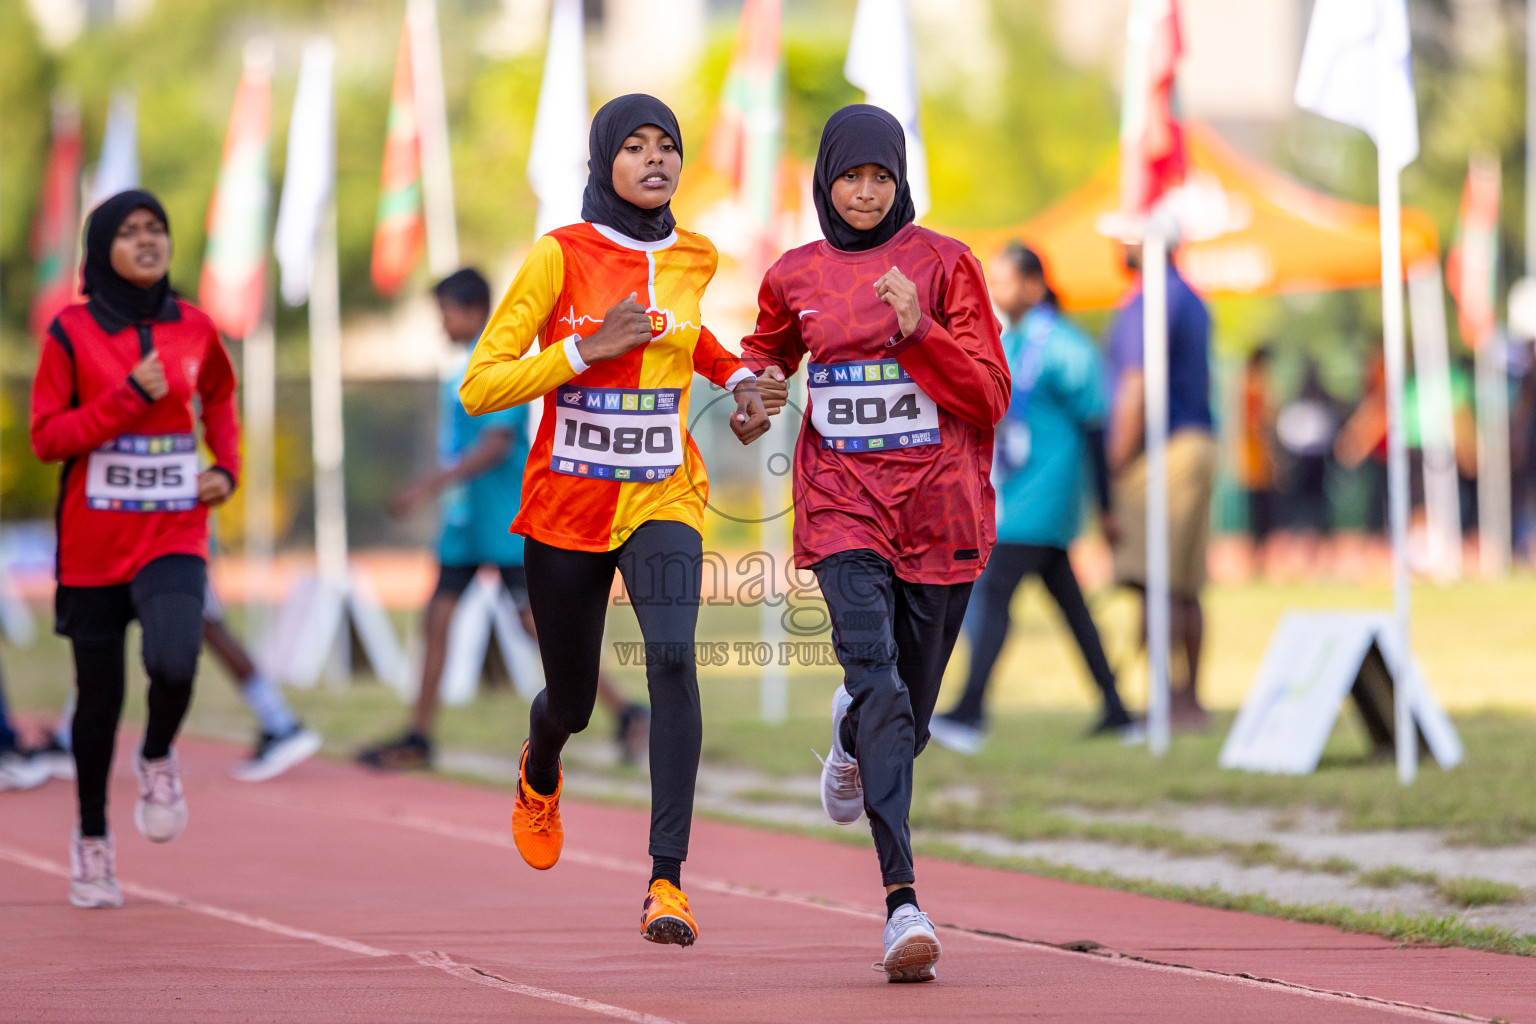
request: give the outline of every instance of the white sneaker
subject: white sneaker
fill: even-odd
[[[110,836],[86,838],[81,836],[77,828],[74,834],[71,849],[71,870],[70,901],[74,906],[84,908],[117,908],[123,904],[122,891],[115,877],[115,848]]]
[[[884,928],[883,937],[885,953],[882,963],[873,965],[875,969],[884,971],[889,982],[919,982],[935,980],[935,967],[942,950],[927,914],[910,904],[903,904],[896,909]]]
[[[941,746],[953,751],[967,755],[974,755],[980,751],[985,741],[985,731],[979,727],[967,724],[942,715],[934,715],[930,721],[929,730],[931,738]]]
[[[278,737],[263,733],[251,758],[236,765],[231,771],[231,775],[239,781],[258,782],[274,778],[312,756],[320,749],[322,742],[321,734],[298,725],[284,737]]]
[[[824,809],[833,822],[840,824],[850,824],[857,821],[864,812],[863,788],[858,762],[842,747],[841,730],[852,700],[844,685],[840,685],[833,694],[832,705],[833,738],[830,753],[826,759],[821,759],[821,799]]]
[[[144,837],[155,842],[168,842],[178,837],[185,829],[188,818],[188,809],[183,794],[175,753],[171,752],[166,758],[150,761],[139,756],[135,758],[135,770],[138,778],[140,794],[135,810],[135,824]]]
[[[34,788],[49,780],[51,775],[47,765],[40,760],[14,748],[0,752],[0,791],[11,790],[24,790]]]
[[[51,778],[66,781],[74,781],[76,777],[76,770],[72,752],[59,743],[56,737],[50,736],[47,745],[31,750],[32,758],[42,763],[48,770]]]

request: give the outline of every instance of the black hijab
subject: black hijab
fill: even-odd
[[[915,220],[915,209],[907,179],[905,136],[900,122],[883,108],[857,103],[840,109],[827,121],[821,138],[814,174],[814,200],[823,234],[832,247],[845,251],[864,251],[887,242],[902,228]],[[854,229],[835,209],[831,195],[832,183],[845,172],[867,163],[882,165],[896,177],[897,189],[892,206],[879,224],[868,230]]]
[[[98,304],[119,319],[134,323],[147,323],[168,318],[167,307],[174,308],[168,274],[147,288],[140,288],[121,276],[111,265],[111,249],[119,228],[136,209],[146,209],[159,218],[169,232],[169,221],[163,206],[156,197],[147,191],[129,189],[104,201],[91,213],[86,232],[86,249],[82,272],[84,293],[92,304]]]
[[[683,154],[682,139],[675,115],[662,101],[650,95],[637,93],[622,96],[606,103],[593,117],[589,139],[589,177],[583,197],[582,220],[605,225],[638,241],[653,242],[666,238],[674,230],[676,222],[670,210],[670,201],[655,209],[645,210],[620,197],[613,186],[612,171],[614,161],[626,139],[644,125],[655,125],[675,141],[679,157]]]

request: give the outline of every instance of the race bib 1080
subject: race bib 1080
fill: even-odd
[[[591,388],[564,384],[557,390],[551,469],[558,473],[624,482],[653,482],[669,478],[682,463],[685,440],[681,416],[681,389]]]
[[[894,360],[827,364],[812,363],[809,367],[810,416],[825,449],[859,453],[936,444],[940,442],[938,406]]]
[[[99,510],[133,512],[170,512],[191,510],[198,506],[199,460],[195,435],[187,433],[155,436],[123,435],[90,454],[87,465],[86,494],[88,507]]]

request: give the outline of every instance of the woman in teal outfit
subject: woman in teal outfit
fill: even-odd
[[[998,493],[997,546],[975,590],[967,625],[972,644],[970,672],[963,696],[953,709],[932,719],[931,736],[942,745],[971,754],[980,748],[985,734],[984,700],[987,686],[1009,631],[1011,598],[1026,577],[1037,574],[1062,611],[1103,700],[1103,710],[1092,734],[1119,732],[1133,724],[1121,701],[1103,647],[1066,550],[1080,531],[1085,463],[1092,465],[1100,509],[1107,509],[1109,494],[1102,433],[1107,411],[1102,360],[1092,341],[1061,314],[1038,254],[1018,243],[1005,250],[994,269],[990,294],[1011,323],[1002,340],[1013,382],[1009,411],[999,428],[993,479]]]

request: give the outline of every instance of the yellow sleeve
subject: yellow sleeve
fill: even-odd
[[[533,401],[570,380],[587,367],[573,364],[572,357],[580,361],[573,344],[551,344],[533,358],[521,358],[534,343],[551,315],[563,285],[563,250],[555,238],[547,234],[538,239],[491,318],[474,352],[458,394],[468,414],[480,415]]]

